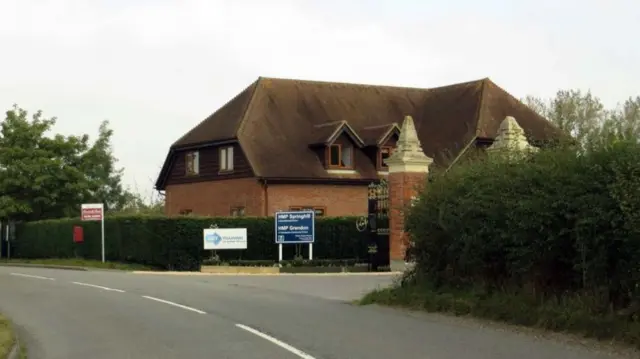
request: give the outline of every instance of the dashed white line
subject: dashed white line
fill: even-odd
[[[25,277],[39,279],[45,280],[49,280],[53,281],[56,279],[54,278],[46,277],[34,275],[25,274],[21,273],[10,273],[11,275]]]
[[[177,307],[194,312],[201,314],[206,314],[206,312],[200,310],[195,308],[190,307],[162,299],[149,296],[141,296],[144,298],[159,302]]]
[[[101,289],[107,291],[112,291],[122,293],[126,292],[123,290],[111,288],[106,287],[92,284],[80,282],[71,282],[74,284],[82,286],[91,287]]]
[[[237,327],[249,332],[266,340],[294,354],[303,359],[315,359],[314,357],[290,345],[279,340],[260,331],[242,324],[236,324]]]

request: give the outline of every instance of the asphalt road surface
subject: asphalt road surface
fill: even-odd
[[[496,326],[485,326],[473,321],[434,315],[424,315],[374,306],[360,307],[348,303],[370,289],[391,283],[392,276],[335,275],[331,276],[246,276],[234,275],[186,276],[156,275],[101,271],[74,271],[0,266],[0,311],[13,318],[22,341],[26,343],[30,359],[89,359],[162,358],[271,359],[387,359],[393,358],[418,359],[540,359],[545,358],[584,359],[625,358],[633,353],[616,354],[592,343],[545,338]]]

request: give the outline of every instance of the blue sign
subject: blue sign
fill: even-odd
[[[215,232],[213,232],[205,234],[204,241],[212,244],[215,246],[219,244],[222,240],[222,237],[218,234]]]
[[[315,238],[315,211],[292,211],[290,212],[276,212],[275,219],[275,239],[277,244],[313,243]]]

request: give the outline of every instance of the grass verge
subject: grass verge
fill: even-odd
[[[22,259],[0,260],[0,264],[20,264],[41,265],[54,266],[77,267],[104,269],[110,269],[132,271],[158,270],[157,268],[133,263],[109,262],[102,263],[102,261],[71,258],[62,258],[60,259],[53,258],[49,259]]]
[[[10,321],[6,318],[0,315],[0,359],[6,359],[9,353],[12,349],[15,341],[15,338],[12,330]]]
[[[577,296],[553,300],[541,301],[527,295],[499,292],[490,294],[475,290],[448,290],[440,288],[436,290],[430,285],[402,285],[397,284],[391,287],[374,291],[366,295],[359,301],[359,305],[377,304],[425,311],[446,313],[458,316],[469,316],[517,325],[575,334],[602,340],[608,339],[640,348],[640,315],[623,316],[604,310],[599,313],[587,308],[592,308],[590,298]]]

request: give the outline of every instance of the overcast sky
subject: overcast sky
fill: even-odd
[[[114,151],[125,171],[125,184],[149,195],[170,144],[259,76],[421,87],[432,87],[488,77],[518,98],[528,94],[550,97],[560,88],[590,89],[610,106],[640,92],[640,0],[436,0],[288,0],[0,0],[0,107],[4,113],[14,102],[30,111],[43,110],[45,115],[59,117],[55,130],[66,134],[85,133],[95,136],[100,122],[107,118],[115,131]]]

